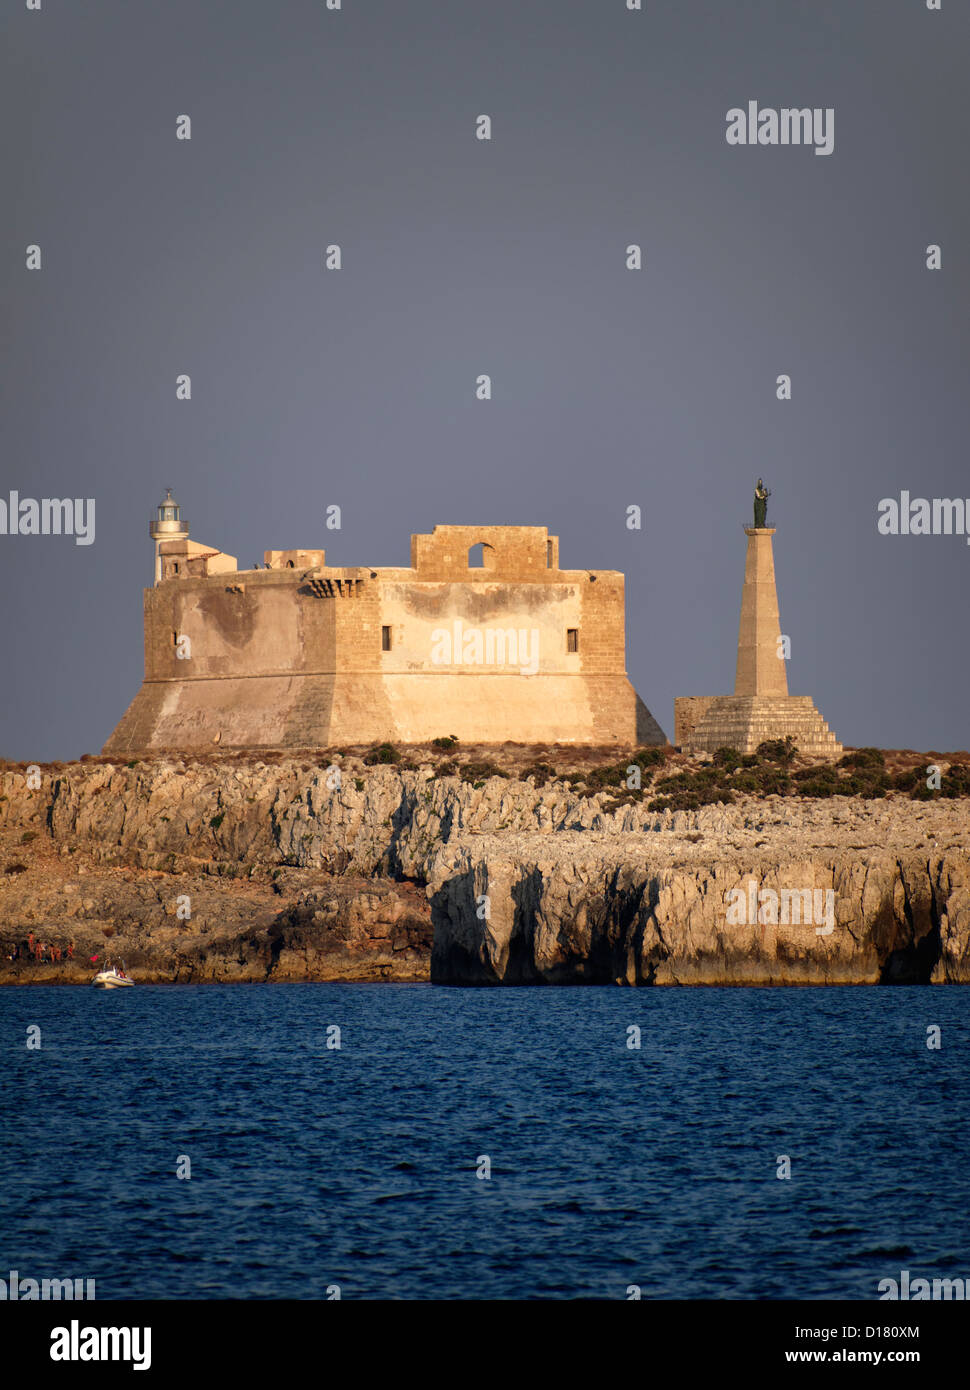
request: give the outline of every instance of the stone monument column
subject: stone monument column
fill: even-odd
[[[675,699],[675,744],[693,753],[714,753],[725,745],[745,754],[754,754],[762,743],[790,738],[802,755],[837,758],[843,748],[808,696],[793,696],[788,693],[787,661],[780,653],[780,624],[773,556],[773,529],[764,525],[766,501],[770,494],[759,478],[755,496],[755,526],[745,527],[747,547],[739,629],[734,695],[681,697]]]
[[[786,661],[780,655],[780,624],[773,559],[772,538],[776,528],[744,527],[748,538],[739,630],[735,687],[735,696],[752,695],[788,696]]]

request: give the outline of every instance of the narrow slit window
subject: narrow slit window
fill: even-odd
[[[381,641],[382,651],[391,651],[391,626],[382,626],[381,633]]]
[[[567,629],[567,651],[571,653],[578,653],[578,645],[579,633],[578,629]]]

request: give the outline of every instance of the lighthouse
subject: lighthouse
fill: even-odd
[[[189,537],[189,523],[181,519],[181,510],[177,501],[173,498],[171,488],[166,488],[166,498],[156,507],[156,513],[150,523],[150,536],[155,542],[155,556],[154,585],[160,584],[162,577],[161,542],[182,539],[187,541]]]

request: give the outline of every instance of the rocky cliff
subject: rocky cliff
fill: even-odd
[[[300,759],[227,757],[188,762],[166,758],[127,765],[104,759],[33,769],[7,765],[0,777],[0,981],[90,980],[92,956],[123,958],[139,981],[383,979],[473,984],[567,983],[744,984],[791,983],[970,982],[970,803],[964,799],[747,796],[690,810],[650,810],[648,798],[617,798],[617,788],[583,794],[563,781],[504,777],[461,778],[430,762],[406,769],[344,757],[327,767]]]

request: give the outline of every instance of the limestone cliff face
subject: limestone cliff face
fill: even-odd
[[[691,812],[650,813],[639,803],[608,812],[609,794],[584,799],[565,788],[493,778],[476,787],[452,777],[363,765],[348,758],[335,788],[333,774],[307,763],[230,760],[200,766],[162,759],[130,767],[98,763],[42,771],[41,788],[31,791],[22,772],[0,773],[0,918],[4,940],[85,920],[124,931],[158,918],[150,939],[132,939],[144,956],[146,978],[425,978],[432,926],[431,979],[441,983],[876,983],[882,981],[970,982],[970,815],[965,801],[755,799]],[[172,907],[181,893],[206,894],[216,883],[223,897],[204,908],[215,935],[190,945]],[[71,917],[67,907],[79,894],[91,907]],[[87,884],[65,886],[83,862]],[[168,959],[181,952],[181,974]]]
[[[464,853],[460,862],[432,878],[435,931],[432,978],[448,982],[499,983],[804,984],[904,982],[970,982],[970,876],[966,854],[873,854],[862,863],[852,854],[822,854],[783,860],[734,854],[706,863],[688,860],[663,864],[642,853],[623,855],[615,845],[585,843],[577,838],[553,857],[538,844],[510,856],[492,841]],[[749,923],[729,924],[724,900],[729,891],[751,881],[783,900],[785,889],[833,891],[835,907],[830,931],[824,912],[817,919],[778,921],[770,908],[761,907]],[[476,916],[484,899],[488,901],[488,920]]]

